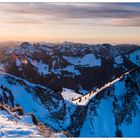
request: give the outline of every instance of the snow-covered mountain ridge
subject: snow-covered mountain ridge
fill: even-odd
[[[123,55],[121,50],[109,44],[96,45],[92,45],[76,43],[72,43],[66,42],[61,44],[56,44],[52,46],[40,44],[32,44],[25,42],[11,52],[8,51],[8,57],[1,65],[1,69],[11,74],[22,78],[34,83],[49,87],[50,89],[58,91],[62,91],[62,87],[75,90],[83,94],[96,87],[101,86],[115,77],[132,68],[136,65],[129,60]]]
[[[99,136],[104,137],[110,137],[114,136],[123,137],[139,137],[140,135],[139,130],[139,118],[140,106],[139,102],[140,92],[140,70],[138,70],[127,76],[122,80],[116,83],[110,88],[99,94],[94,99],[89,105],[87,113],[87,117],[85,122],[81,130],[81,132],[80,136],[99,137]]]
[[[3,104],[7,104],[11,106],[18,104],[25,110],[25,113],[29,112],[33,112],[39,121],[43,123],[54,131],[57,132],[66,131],[73,137],[100,137],[139,136],[139,128],[138,124],[139,120],[139,113],[140,73],[139,69],[125,75],[113,84],[108,86],[93,97],[89,101],[85,106],[71,102],[73,97],[80,97],[85,95],[91,91],[93,91],[101,87],[114,79],[119,77],[126,72],[140,65],[139,61],[140,55],[137,49],[125,54],[122,50],[111,45],[110,44],[94,45],[70,43],[51,44],[51,46],[43,44],[31,44],[26,42],[11,51],[6,52],[7,57],[1,60],[1,70],[4,72],[0,74],[0,100]],[[80,103],[83,103],[82,99]]]

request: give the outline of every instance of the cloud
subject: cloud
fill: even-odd
[[[131,18],[131,20],[127,18],[125,19],[112,19],[108,21],[105,23],[104,24],[104,25],[109,26],[140,26],[140,17],[136,17],[138,18]]]
[[[0,23],[13,24],[41,24],[43,23],[35,19],[26,17],[22,18],[24,17],[17,17],[19,18],[12,16],[14,17],[8,18],[0,18]]]
[[[46,24],[47,20],[49,19],[52,21],[67,23],[69,19],[72,19],[73,21],[77,19],[81,19],[85,20],[96,19],[96,20],[101,19],[106,19],[106,23],[105,25],[103,21],[98,25],[103,25],[124,26],[130,25],[131,26],[139,26],[140,9],[140,5],[139,4],[121,3],[13,3],[7,3],[9,4],[3,3],[5,4],[0,4],[0,13],[7,13],[12,14],[16,17],[19,17],[17,18],[13,18],[12,15],[10,19],[11,19],[12,23],[16,22],[17,23],[31,23],[33,22],[35,24],[42,23]]]
[[[105,18],[126,18],[138,16],[140,15],[140,5],[139,7],[128,4],[122,3],[88,3],[84,4],[76,3],[67,3],[69,4],[64,3],[60,4],[54,3],[18,3],[14,4],[4,4],[1,6],[0,4],[1,9],[2,9],[7,12],[19,14],[30,14],[45,15],[49,15],[61,18]]]

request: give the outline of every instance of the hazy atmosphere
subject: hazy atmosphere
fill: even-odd
[[[78,3],[68,3],[70,4],[64,3],[0,3],[0,30],[1,32],[0,37],[0,41],[36,41],[55,42],[72,41],[76,42],[97,43],[102,43],[106,42],[111,43],[131,43],[140,44],[139,36],[140,38],[140,4],[138,3]]]

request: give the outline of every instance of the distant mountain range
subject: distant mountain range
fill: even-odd
[[[32,44],[25,42],[14,48],[9,48],[0,50],[0,100],[3,104],[7,104],[11,106],[18,104],[23,108],[25,112],[33,112],[38,119],[40,121],[55,132],[66,131],[73,137],[103,137],[140,136],[139,118],[140,106],[139,102],[140,90],[140,70],[138,69],[133,72],[111,86],[105,89],[90,100],[87,106],[78,105],[66,100],[63,95],[70,96],[84,95],[95,89],[99,88],[103,85],[122,75],[124,73],[136,67],[140,67],[140,46],[136,45],[118,45],[102,44],[92,45],[68,42],[52,44],[42,43]]]

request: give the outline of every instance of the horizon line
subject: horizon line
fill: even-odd
[[[17,41],[7,40],[9,41],[0,41],[0,44],[8,43],[6,44],[13,43],[20,43],[21,44],[27,42],[33,45],[34,44],[41,43],[39,44],[44,43],[48,44],[46,43],[51,44],[58,44],[69,43],[80,44],[95,45],[101,45],[105,44],[116,45],[135,45],[140,46],[140,43],[132,43],[134,42],[123,43],[119,42],[121,43],[117,42],[119,43],[107,42],[97,42],[99,43],[95,42],[97,43],[92,43],[87,41],[87,42],[72,41],[55,41],[57,42],[53,41],[52,42],[50,41],[46,42],[48,41],[29,41],[25,40]]]

